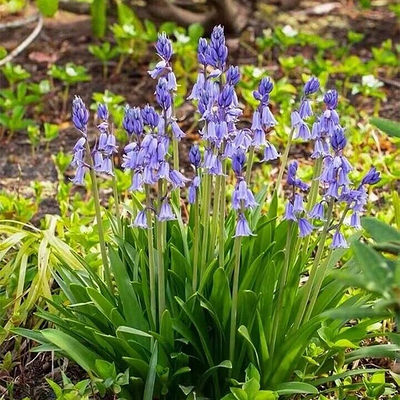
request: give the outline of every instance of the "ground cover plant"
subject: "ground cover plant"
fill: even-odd
[[[157,81],[155,95],[159,111],[149,105],[142,108],[127,106],[122,124],[129,140],[124,149],[123,167],[131,176],[131,203],[120,209],[113,154],[118,150],[106,104],[97,107],[97,134],[93,139],[88,134],[89,112],[79,96],[73,100],[72,119],[81,136],[74,147],[75,184],[91,183],[102,263],[96,266],[78,258],[81,268],[74,268],[59,254],[55,277],[62,294],[56,301],[48,300],[51,309],[39,311],[38,315],[54,324],[55,328],[36,331],[14,328],[13,332],[32,338],[44,348],[65,354],[84,368],[103,391],[105,383],[123,398],[194,398],[199,395],[214,398],[276,398],[280,395],[335,393],[341,389],[329,383],[338,378],[371,372],[364,369],[347,369],[350,363],[365,356],[395,356],[399,349],[397,344],[359,347],[375,320],[369,315],[348,328],[345,323],[360,316],[356,311],[369,303],[369,296],[362,293],[346,297],[346,285],[332,278],[332,269],[345,254],[350,241],[357,241],[359,236],[345,237],[345,221],[351,228],[360,229],[360,216],[368,201],[369,187],[380,181],[380,173],[373,167],[355,184],[349,179],[353,168],[345,156],[346,138],[337,109],[339,98],[335,89],[326,90],[319,104],[320,83],[314,76],[307,80],[291,114],[291,129],[276,182],[252,194],[251,169],[260,153],[262,162],[270,162],[280,156],[273,144],[273,129],[276,123],[268,102],[275,85],[268,77],[263,77],[253,95],[258,104],[250,125],[239,127],[241,111],[235,89],[240,79],[239,68],[227,65],[228,52],[222,26],[214,27],[210,42],[200,37],[198,53],[200,71],[189,98],[197,103],[201,142],[190,149],[189,159],[194,171],[190,180],[179,171],[179,141],[185,136],[175,119],[173,98],[177,83],[171,66],[172,44],[165,34],[160,34],[155,48],[160,60],[149,73]],[[289,158],[292,140],[296,138],[313,142],[314,171],[310,186],[298,177],[298,162]],[[98,190],[98,176],[112,176],[114,205],[109,217],[113,232],[106,241]],[[286,197],[284,215],[278,213],[278,203]],[[285,197],[280,193],[284,173],[286,178]],[[392,392],[391,384],[382,383],[383,391]],[[309,275],[306,284],[300,284],[309,267]],[[331,319],[331,312],[336,312],[341,318]],[[189,191],[182,200],[186,184]]]
[[[298,11],[275,14],[263,3],[242,34],[224,37],[217,28],[208,41],[199,40],[206,54],[198,56],[199,37],[212,33],[197,23],[183,29],[172,21],[159,25],[160,36],[143,8],[130,9],[127,2],[118,2],[118,15],[110,13],[102,41],[91,38],[89,20],[59,11],[54,20],[45,20],[43,34],[0,73],[2,143],[6,150],[0,154],[0,293],[2,329],[0,333],[0,398],[278,398],[397,398],[398,373],[397,304],[397,232],[364,214],[400,227],[400,203],[398,193],[398,125],[395,121],[399,50],[393,24],[393,6],[373,5],[374,12],[346,5],[331,12],[307,2]],[[19,36],[14,29],[3,43],[10,52]],[[19,107],[24,113],[10,130],[9,116]],[[338,26],[337,16],[351,23],[350,31]],[[236,229],[250,236],[236,236]],[[331,179],[338,175],[338,188]],[[335,160],[330,173],[329,159]],[[330,245],[350,246],[336,249]]]

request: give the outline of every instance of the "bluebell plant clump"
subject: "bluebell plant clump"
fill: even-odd
[[[234,187],[230,205],[236,212],[235,238],[254,235],[248,221],[249,214],[257,205],[250,183],[254,155],[262,155],[259,161],[268,162],[281,156],[272,142],[271,133],[277,122],[271,110],[270,99],[275,86],[269,77],[263,77],[253,95],[258,103],[249,126],[238,125],[243,110],[235,89],[241,77],[239,67],[227,65],[228,54],[223,27],[215,26],[210,39],[200,38],[198,45],[199,74],[188,98],[195,104],[199,118],[199,141],[192,146],[189,152],[189,160],[195,175],[190,179],[183,174],[179,165],[179,142],[185,135],[175,116],[174,99],[177,83],[173,68],[173,46],[166,34],[160,34],[155,47],[159,60],[149,74],[156,81],[155,96],[157,108],[149,104],[142,108],[126,106],[123,127],[127,135],[127,143],[124,147],[122,167],[132,175],[131,191],[146,191],[146,196],[151,197],[150,188],[156,188],[157,196],[156,204],[149,197],[132,219],[132,227],[151,228],[151,213],[160,222],[176,219],[178,207],[172,208],[171,203],[173,195],[187,187],[187,202],[203,213],[202,224],[208,227],[212,204],[215,219],[224,218],[227,213],[225,185],[232,183]],[[373,167],[357,186],[352,183],[349,175],[353,168],[345,156],[347,140],[337,109],[339,98],[336,89],[328,90],[322,97],[323,110],[315,113],[320,95],[320,82],[312,76],[304,85],[298,107],[291,114],[291,138],[312,142],[314,147],[311,157],[320,168],[310,185],[298,178],[298,161],[282,160],[281,168],[287,169],[286,185],[291,188],[283,218],[297,225],[299,237],[305,237],[319,230],[322,223],[328,223],[327,231],[332,232],[331,248],[348,247],[342,231],[344,222],[355,228],[360,228],[360,216],[367,202],[367,186],[379,182],[379,174]],[[100,104],[97,111],[98,131],[94,145],[90,148],[88,134],[89,112],[80,98],[76,97],[73,102],[72,119],[81,136],[74,148],[73,164],[76,168],[74,183],[83,184],[86,173],[91,169],[100,174],[114,174],[113,156],[118,149],[114,135],[108,123],[109,117],[106,105]],[[222,241],[226,238],[224,224],[216,228]]]

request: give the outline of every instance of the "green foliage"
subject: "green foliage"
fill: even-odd
[[[2,265],[0,272],[0,298],[3,305],[1,317],[2,327],[0,334],[0,342],[4,340],[12,327],[17,326],[27,320],[31,311],[42,303],[42,298],[52,298],[51,286],[53,281],[51,273],[58,261],[57,256],[75,268],[80,267],[79,263],[73,255],[71,249],[63,242],[55,236],[57,217],[51,217],[45,230],[40,230],[32,226],[17,222],[4,221],[0,222],[0,236],[2,240],[0,246],[0,261]]]
[[[54,78],[61,81],[65,86],[69,86],[75,84],[79,82],[87,81],[91,79],[87,71],[86,67],[69,62],[65,65],[61,66],[55,64],[51,66],[48,72],[49,75]]]
[[[382,118],[380,118],[374,117],[370,119],[370,122],[379,129],[388,135],[394,137],[400,137],[400,122],[395,121]]]
[[[57,12],[58,8],[58,0],[36,0],[37,5],[39,10],[43,15],[47,17],[51,17]]]

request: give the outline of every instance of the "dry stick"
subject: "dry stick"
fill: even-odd
[[[11,21],[1,24],[0,25],[0,30],[5,30],[13,28],[17,28],[21,26],[24,26],[35,21],[39,18],[40,14],[38,13],[13,21]]]
[[[39,14],[38,18],[38,22],[35,28],[29,36],[8,55],[0,61],[0,66],[4,65],[8,62],[9,62],[27,48],[36,38],[39,34],[42,29],[43,25],[43,18],[41,14]]]

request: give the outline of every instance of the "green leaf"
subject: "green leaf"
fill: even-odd
[[[37,5],[40,12],[46,17],[51,17],[57,12],[58,8],[58,0],[37,0]]]
[[[400,242],[400,232],[393,227],[375,218],[369,217],[364,217],[361,222],[363,227],[371,236],[377,243],[394,241],[395,242]]]
[[[152,353],[149,364],[149,371],[147,377],[144,391],[143,400],[151,400],[153,399],[153,395],[156,375],[156,371],[158,356],[158,349],[157,340],[154,344]]]
[[[370,120],[371,123],[379,129],[390,136],[396,137],[400,137],[400,124],[399,122],[383,118],[373,117]]]
[[[279,395],[301,394],[319,394],[318,389],[314,386],[310,384],[302,382],[286,382],[288,383],[283,383],[277,386],[276,390]]]
[[[55,344],[62,350],[72,359],[79,365],[84,369],[89,372],[95,370],[95,365],[96,359],[100,359],[100,356],[94,352],[83,345],[76,339],[62,331],[53,329],[47,329],[42,331],[42,335],[49,341]]]
[[[245,339],[252,349],[256,357],[257,365],[258,369],[260,367],[259,358],[258,354],[257,349],[251,339],[250,335],[246,326],[242,325],[238,328],[238,330],[239,334]]]
[[[107,25],[106,20],[107,4],[107,0],[93,0],[91,7],[92,27],[92,31],[95,37],[102,38],[105,34]]]

